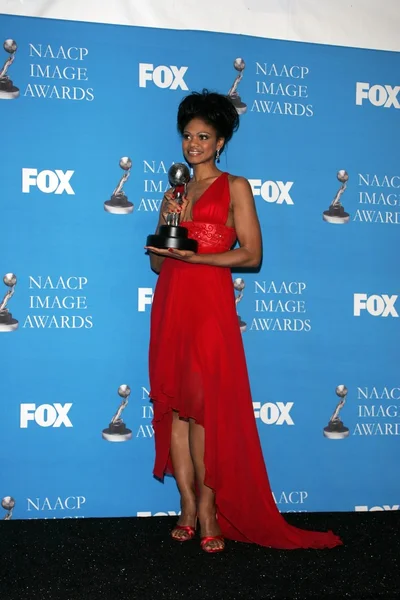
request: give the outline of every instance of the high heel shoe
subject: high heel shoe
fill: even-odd
[[[201,538],[200,545],[202,550],[207,553],[213,553],[222,552],[225,548],[225,543],[224,539],[222,535],[219,535],[215,536],[206,536]],[[219,541],[223,542],[222,546],[218,547],[207,547],[207,544],[212,541]]]
[[[178,525],[177,524],[171,532],[171,536],[173,540],[180,542],[184,542],[189,541],[193,539],[195,535],[197,523],[197,519],[194,527],[190,526]],[[173,535],[174,531],[183,531],[187,534],[186,535],[182,537],[176,537]]]

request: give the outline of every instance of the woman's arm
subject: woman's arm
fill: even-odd
[[[255,204],[250,184],[247,180],[241,177],[236,177],[230,185],[231,198],[233,213],[235,227],[240,247],[223,253],[207,254],[194,254],[186,260],[191,263],[204,264],[225,267],[256,267],[260,264],[262,253],[261,231],[256,211]]]

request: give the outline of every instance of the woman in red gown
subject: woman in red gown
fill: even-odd
[[[150,395],[154,405],[155,457],[154,475],[162,480],[166,472],[175,476],[181,498],[181,515],[171,535],[180,542],[192,540],[199,520],[202,550],[215,553],[224,549],[224,538],[282,549],[311,548],[331,548],[342,543],[332,532],[315,532],[298,529],[288,524],[277,509],[270,487],[256,425],[242,339],[236,310],[231,268],[257,267],[261,259],[261,233],[250,185],[247,180],[218,170],[215,162],[239,125],[238,115],[229,98],[205,91],[187,96],[180,104],[177,119],[185,159],[193,169],[193,178],[188,184],[187,195],[181,207],[175,202],[171,190],[164,195],[157,231],[167,212],[181,212],[181,224],[189,230],[189,237],[198,240],[198,253],[148,247],[152,267],[159,275],[152,306],[149,359]],[[232,249],[237,239],[240,247]]]

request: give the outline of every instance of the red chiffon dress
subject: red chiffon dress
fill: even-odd
[[[256,425],[244,351],[235,303],[235,296],[230,268],[192,264],[168,257],[164,260],[155,290],[152,309],[149,357],[150,393],[154,408],[155,456],[154,476],[162,480],[166,473],[173,474],[170,452],[170,443],[173,411],[178,411],[181,418],[193,418],[205,428],[205,484],[214,490],[218,522],[223,535],[228,539],[282,549],[313,548],[331,548],[343,543],[334,533],[302,530],[288,524],[278,510],[272,495]],[[198,253],[220,253],[230,250],[236,239],[235,229],[226,226],[230,201],[228,174],[223,172],[193,206],[193,220],[182,223],[189,231],[189,237],[198,240]]]

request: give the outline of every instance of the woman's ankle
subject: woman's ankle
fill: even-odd
[[[194,494],[192,495],[185,495],[183,498],[181,495],[181,503],[180,501],[181,509],[181,518],[193,519],[196,518],[197,512],[196,502],[196,498]]]

